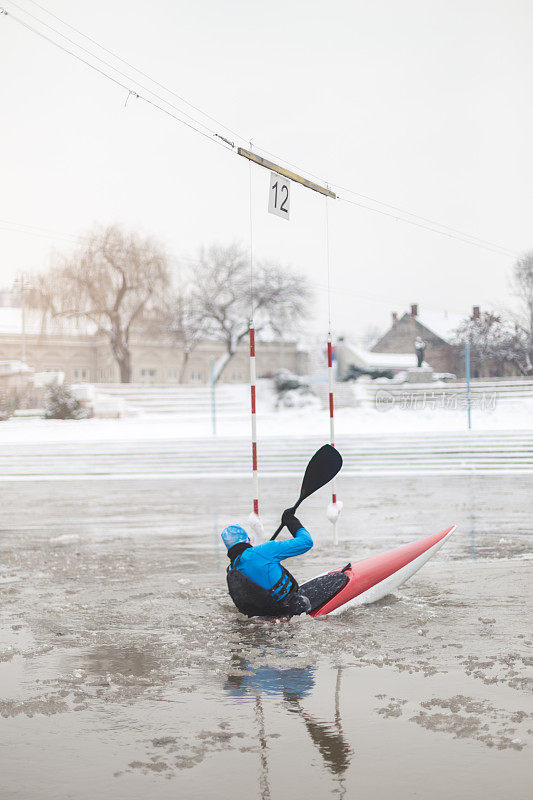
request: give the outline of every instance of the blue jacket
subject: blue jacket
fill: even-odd
[[[274,540],[246,549],[236,561],[235,566],[250,579],[267,590],[272,588],[282,576],[283,572],[280,562],[287,558],[303,554],[312,548],[313,542],[310,534],[305,528],[301,527],[293,538],[283,541]],[[279,597],[286,595],[288,591]]]

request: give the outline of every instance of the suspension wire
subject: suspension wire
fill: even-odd
[[[254,274],[253,259],[254,255],[253,236],[253,215],[252,208],[253,202],[252,165],[249,161],[249,214],[250,236],[250,304],[249,343],[250,379],[251,421],[252,478],[253,484],[253,494],[252,513],[250,519],[251,524],[258,532],[263,530],[259,518],[259,490],[258,467],[256,410],[256,364],[254,310]]]
[[[331,336],[331,281],[330,258],[329,231],[329,220],[328,197],[325,195],[325,221],[326,243],[327,278],[327,289],[328,311],[328,335]]]
[[[14,5],[28,15],[124,77],[133,81],[159,100],[207,130],[209,134],[201,130],[144,96],[133,91],[123,83],[22,20],[5,9],[0,9],[3,14],[8,15],[21,25],[91,68],[135,96],[173,118],[177,121],[227,149],[234,148],[234,143],[216,133],[207,125],[158,95],[98,56],[75,42],[11,0]],[[517,256],[518,252],[511,249],[393,205],[333,182],[329,182],[336,188],[413,218],[407,219],[351,199],[338,196],[341,201],[394,219],[452,239],[488,250],[501,255]],[[158,86],[239,139],[246,141],[245,137],[220,122],[169,88],[160,83],[112,51],[99,43],[45,8],[34,0],[27,0],[75,32]],[[261,147],[262,151],[314,178],[325,183],[324,179]],[[414,221],[419,220],[427,225]]]
[[[88,240],[88,237],[71,234],[31,225],[0,219],[0,225],[3,230],[26,235],[31,235],[54,239],[57,238],[72,242]]]
[[[206,125],[159,95],[151,89],[91,51],[42,20],[16,3],[15,0],[9,0],[10,3],[46,28],[55,33],[67,42],[98,61],[127,80],[132,80],[145,91],[152,95],[160,101],[166,104],[190,120],[205,128],[211,135],[215,135],[215,131],[211,129]],[[130,89],[126,100],[126,104],[131,94],[138,97],[137,93]]]
[[[414,220],[409,220],[387,211],[369,206],[353,200],[338,195],[337,199],[341,202],[345,203],[365,209],[413,226],[432,232],[463,243],[481,248],[500,255],[504,255],[516,257],[518,253],[514,251],[502,248],[498,245],[486,244],[482,244],[476,241],[464,238],[430,226]],[[468,233],[463,236],[470,236]],[[405,214],[410,212],[401,212]]]
[[[11,220],[0,219],[0,229],[8,232],[54,239],[61,239],[72,242],[81,242],[88,241],[90,237],[82,234],[74,234],[18,222]],[[398,298],[380,296],[369,293],[354,291],[332,284],[330,290],[332,295],[337,294],[353,297],[368,303],[375,303],[383,305],[388,308],[398,303]],[[182,255],[169,254],[169,259],[180,263],[185,262],[194,267],[198,266],[198,259]],[[320,290],[327,290],[328,286],[327,282],[321,282],[308,279],[309,283]],[[460,315],[464,313],[464,309],[455,309],[447,307],[446,311]],[[442,312],[443,308],[424,304],[428,310]]]
[[[254,318],[254,279],[253,260],[254,256],[253,235],[253,217],[252,208],[253,198],[252,175],[252,164],[249,160],[249,226],[250,234],[249,232],[250,240],[250,305],[251,313],[250,318],[252,325]]]
[[[449,237],[465,243],[493,250],[502,254],[513,256],[519,255],[516,251],[501,245],[444,224],[430,218],[425,217],[400,207],[361,193],[329,180],[329,186],[356,196],[414,218],[438,227],[465,238],[461,239],[456,236]],[[258,145],[257,147],[263,152],[275,158],[281,163],[291,167],[299,172],[309,176],[322,183],[328,185],[328,180]],[[416,223],[393,214],[387,214],[379,209],[341,197],[337,193],[337,199],[377,213],[381,213],[391,217],[398,221],[405,222],[416,226]],[[436,233],[442,232],[431,227],[421,225],[417,226]]]
[[[169,87],[164,85],[123,58],[115,52],[101,44],[96,40],[63,19],[34,0],[26,0],[58,21],[63,25],[76,33],[131,69],[144,77],[160,88],[167,92],[220,127],[243,141],[247,141],[247,139],[192,103]],[[14,4],[13,0],[9,0]]]
[[[66,241],[77,242],[88,241],[90,237],[80,234],[73,234],[4,219],[0,219],[0,228],[7,232],[53,239],[58,238]],[[330,290],[332,295],[337,294],[353,297],[368,303],[375,303],[383,305],[389,308],[399,303],[397,298],[376,295],[366,292],[355,291],[331,284]],[[169,258],[174,261],[185,262],[194,267],[198,265],[198,259],[182,255],[174,255],[170,254]],[[308,279],[309,283],[320,290],[327,290],[328,286],[327,282],[321,282]],[[424,304],[429,311],[443,312],[441,307]],[[456,309],[447,307],[446,311],[460,315],[464,313],[464,309]]]
[[[84,38],[136,72],[149,80],[157,86],[175,97],[239,139],[247,142],[247,138],[227,126],[165,85],[159,82],[120,56],[60,17],[47,9],[35,0],[26,0],[57,20],[62,24]],[[516,253],[503,246],[449,226],[427,217],[418,214],[338,184],[331,184],[340,190],[391,209],[433,225],[437,226],[456,234],[496,248],[510,255],[515,255]],[[324,183],[325,179],[287,160],[282,158],[263,147],[258,147],[261,151],[278,159],[288,165]],[[15,2],[11,0],[13,4],[20,8]],[[31,16],[30,12],[24,11]]]
[[[327,352],[328,372],[328,386],[330,441],[331,446],[335,447],[334,408],[333,352],[331,326],[331,274],[330,257],[329,224],[328,197],[325,195],[325,227],[326,249],[327,277],[328,321]],[[334,545],[338,545],[338,529],[337,524],[339,515],[343,504],[337,499],[336,479],[334,478],[331,485],[331,501],[327,510],[327,517],[333,525],[333,539]]]
[[[141,94],[132,91],[130,87],[82,57],[14,15],[5,11],[5,9],[0,9],[5,14],[22,26],[52,44],[56,47],[92,69],[99,74],[108,79],[127,92],[131,92],[137,95],[137,98],[156,108],[197,133],[203,136],[208,140],[226,149],[229,149],[224,142],[217,138],[211,133],[206,133],[160,105]]]
[[[514,256],[516,252],[506,247],[439,222],[432,219],[407,210],[395,205],[388,203],[339,185],[334,185],[340,190],[364,199],[422,221],[432,226],[436,226],[442,228],[447,231],[472,240],[464,243],[483,245],[501,252],[503,254]],[[368,206],[361,206],[379,213],[379,209],[374,209]],[[351,202],[345,198],[339,198],[345,202]],[[409,220],[400,220],[409,223]],[[433,228],[428,228],[428,230],[433,230]],[[432,231],[438,233],[440,231]],[[458,241],[465,241],[460,239]]]

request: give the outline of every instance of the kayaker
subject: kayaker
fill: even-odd
[[[292,535],[293,539],[282,541],[269,541],[253,546],[247,532],[239,525],[231,525],[225,528],[221,535],[228,552],[230,564],[227,570],[227,580],[229,593],[238,610],[250,617],[255,616],[281,617],[298,615],[307,612],[310,608],[309,599],[300,592],[297,581],[281,563],[285,559],[303,554],[312,548],[313,542],[311,536],[294,514],[294,510],[290,508],[283,512],[282,521]]]

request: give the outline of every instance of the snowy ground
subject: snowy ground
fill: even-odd
[[[341,544],[333,550],[324,494],[308,499],[301,513],[317,545],[293,567],[300,579],[456,523],[458,533],[412,581],[378,604],[324,620],[298,619],[279,626],[240,619],[225,593],[225,556],[218,532],[229,520],[246,518],[248,503],[237,480],[135,482],[2,483],[0,562],[3,614],[0,636],[0,741],[2,756],[2,800],[136,800],[155,799],[281,800],[285,798],[376,797],[488,800],[529,799],[532,721],[529,610],[531,599],[531,479],[527,477],[350,478],[339,481],[346,507],[340,524]],[[263,480],[264,521],[272,529],[281,506],[297,492],[299,478]]]
[[[19,442],[161,440],[206,437],[212,437],[212,423],[208,413],[201,418],[193,418],[183,415],[142,416],[117,420],[95,419],[72,421],[15,418],[0,423],[0,443]],[[370,408],[339,408],[334,416],[337,435],[412,433],[461,432],[467,430],[466,412],[431,410],[404,410],[397,408],[380,411]],[[319,408],[287,409],[261,411],[259,406],[258,417],[258,434],[260,438],[317,435],[321,433],[326,441],[329,436],[329,419],[327,411]],[[524,402],[500,406],[492,412],[472,411],[472,429],[476,431],[533,430],[533,404]],[[242,417],[230,419],[220,416],[217,423],[217,436],[248,437],[250,429],[249,419],[243,411]]]

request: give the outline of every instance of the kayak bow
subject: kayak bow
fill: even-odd
[[[314,607],[310,614],[314,617],[338,613],[352,606],[376,602],[392,592],[415,574],[440,548],[454,532],[457,526],[451,526],[441,532],[362,560],[342,569],[335,570],[327,574],[343,573],[347,579],[340,590],[320,605]],[[306,583],[300,587],[305,592]]]

